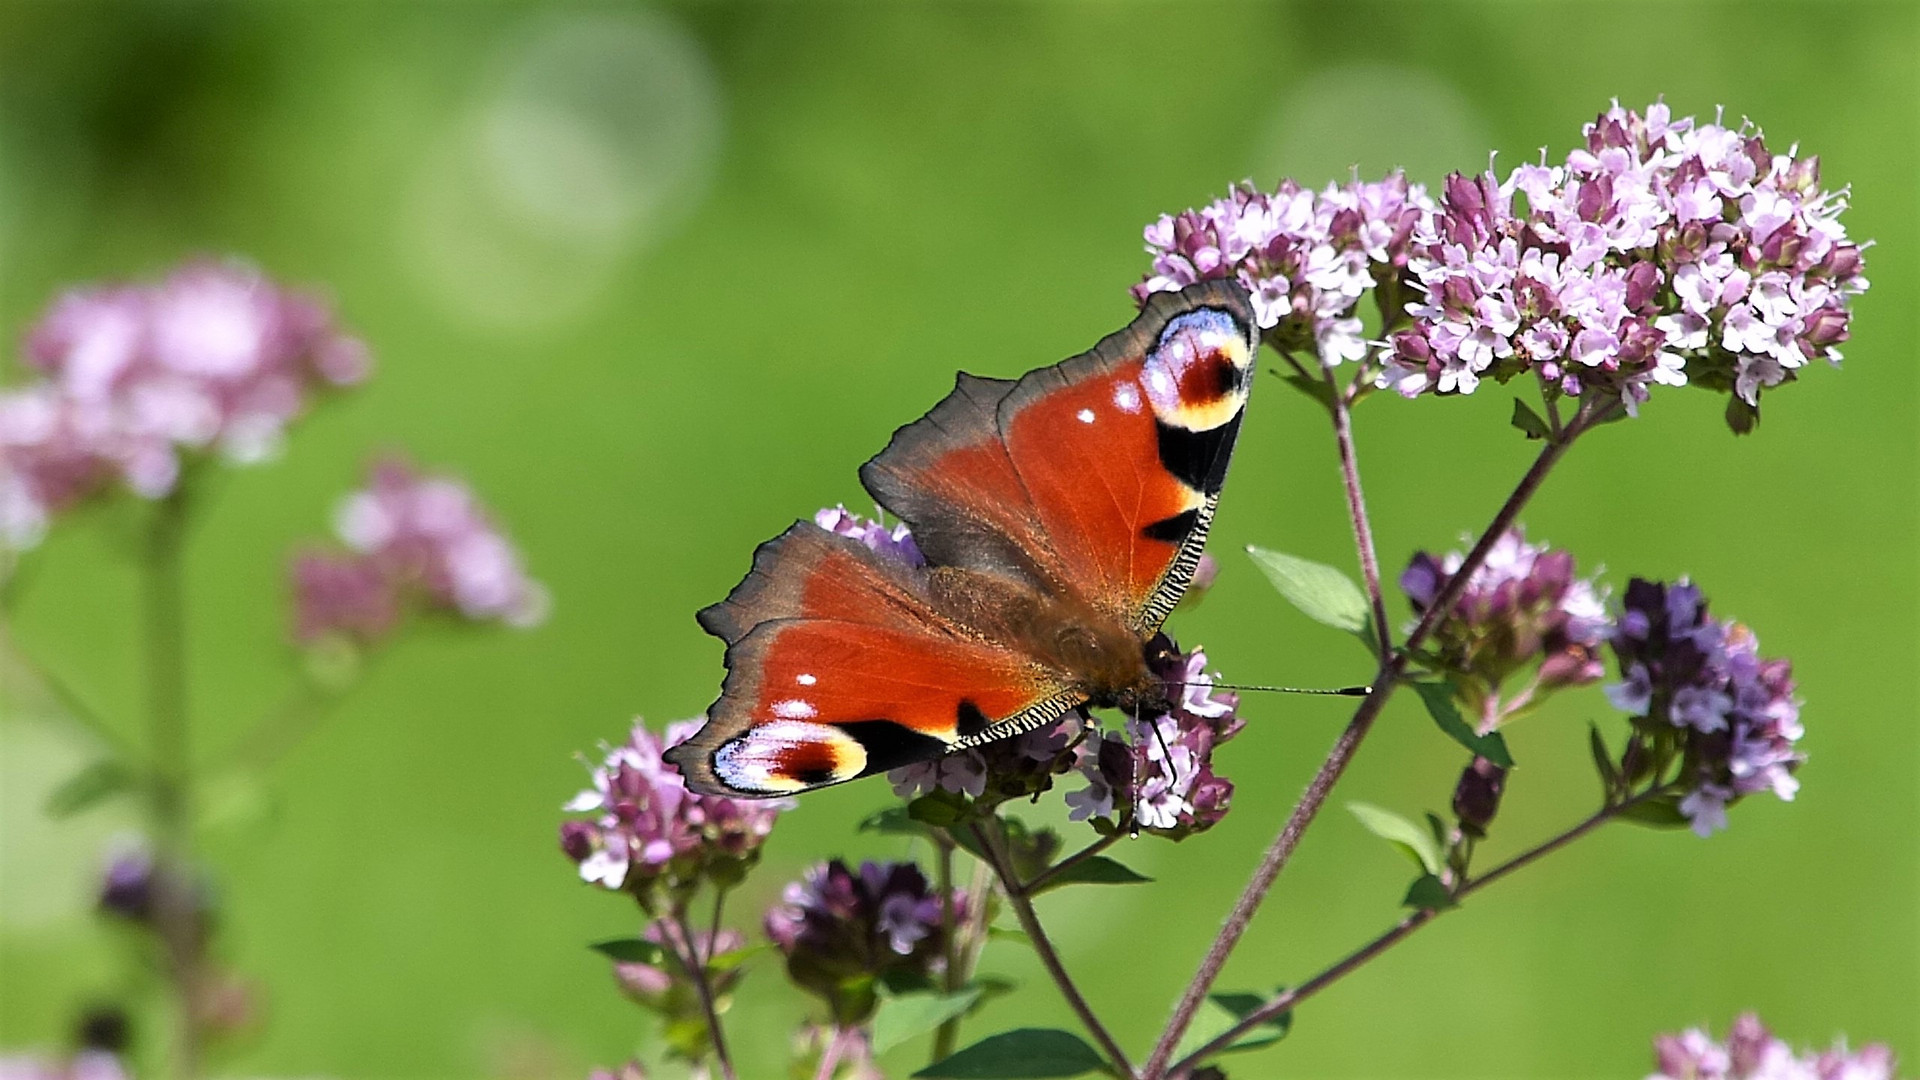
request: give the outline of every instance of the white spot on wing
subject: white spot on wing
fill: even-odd
[[[818,681],[814,675],[804,673],[796,676],[796,682],[801,685],[812,686]]]
[[[1093,410],[1089,408],[1083,408],[1076,413],[1076,418],[1083,423],[1090,424],[1094,422],[1095,418],[1095,414]]]
[[[1116,407],[1129,414],[1138,414],[1141,408],[1141,400],[1139,391],[1134,383],[1128,382],[1122,382],[1115,387],[1113,395],[1113,401]]]
[[[814,718],[817,714],[816,708],[809,702],[799,699],[790,699],[777,702],[771,707],[774,715],[784,719],[797,720],[805,720]]]

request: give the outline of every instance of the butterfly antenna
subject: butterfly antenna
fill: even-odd
[[[1359,685],[1336,688],[1305,688],[1284,686],[1245,684],[1231,684],[1220,682],[1174,682],[1170,685],[1207,687],[1240,691],[1277,692],[1321,696],[1365,697],[1374,692],[1371,685]]]

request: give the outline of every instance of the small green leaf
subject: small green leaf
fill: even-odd
[[[1335,568],[1256,546],[1248,546],[1248,554],[1283,597],[1304,614],[1322,624],[1362,636],[1366,633],[1369,611],[1368,599],[1351,579]]]
[[[960,1015],[970,1008],[981,995],[980,987],[971,987],[949,994],[935,993],[914,993],[884,998],[873,1019],[872,1048],[875,1053],[883,1053],[917,1036],[933,1030],[950,1018]]]
[[[45,809],[49,816],[57,819],[71,816],[110,798],[130,792],[138,786],[138,777],[116,759],[106,758],[90,764],[58,786],[48,798]]]
[[[1394,845],[1430,874],[1438,874],[1444,865],[1443,852],[1428,831],[1412,821],[1385,809],[1365,803],[1355,802],[1347,805],[1350,811],[1368,831]]]
[[[654,966],[664,966],[665,951],[661,945],[638,938],[604,940],[588,947],[617,962],[646,964]]]
[[[1524,433],[1529,440],[1545,440],[1550,434],[1550,428],[1546,421],[1522,400],[1516,398],[1513,402],[1513,411],[1510,423],[1514,427]]]
[[[1590,723],[1590,751],[1598,773],[1603,783],[1603,790],[1610,802],[1619,789],[1621,780],[1619,772],[1605,741],[1596,724]]]
[[[1334,412],[1336,404],[1335,391],[1324,379],[1317,379],[1294,372],[1280,375],[1284,381],[1318,403],[1330,413]]]
[[[1096,855],[1082,860],[1046,880],[1031,895],[1039,895],[1061,886],[1072,884],[1126,884],[1147,883],[1153,880],[1108,857]]]
[[[1261,1022],[1255,1029],[1225,1048],[1223,1052],[1238,1052],[1270,1045],[1286,1037],[1290,1031],[1293,1015],[1289,1009]],[[1209,1001],[1233,1016],[1236,1022],[1241,1021],[1268,1002],[1261,995],[1249,992],[1225,992],[1210,995]]]
[[[1657,798],[1630,803],[1619,809],[1618,814],[1622,819],[1653,828],[1677,828],[1691,826],[1691,821],[1679,810],[1677,796],[1662,796]]]
[[[1010,927],[988,926],[987,935],[990,940],[998,940],[1011,942],[1032,948],[1032,942],[1030,938],[1024,931]]]
[[[1014,980],[997,976],[980,976],[970,981],[967,987],[979,990],[978,999],[968,1012],[975,1012],[990,1000],[1013,992],[1020,985]]]
[[[928,826],[912,817],[908,807],[904,806],[888,807],[870,814],[859,823],[857,831],[887,834],[926,835]]]
[[[906,810],[909,817],[914,821],[941,828],[949,828],[962,823],[968,819],[967,807],[960,800],[964,797],[943,791],[938,791],[916,798],[907,805]]]
[[[1415,880],[1409,888],[1403,902],[1403,906],[1429,910],[1443,910],[1457,906],[1457,901],[1453,898],[1444,882],[1437,875],[1429,873]]]
[[[1451,687],[1442,682],[1416,682],[1411,685],[1425,705],[1428,712],[1441,731],[1472,752],[1503,768],[1512,768],[1514,764],[1503,737],[1497,731],[1482,735],[1474,731],[1458,710]]]
[[[915,1073],[914,1077],[935,1080],[1040,1080],[1078,1076],[1106,1068],[1104,1059],[1083,1040],[1068,1031],[1026,1028],[991,1036]]]

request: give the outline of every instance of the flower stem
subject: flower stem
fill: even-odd
[[[677,905],[672,914],[660,923],[675,939],[669,946],[693,986],[709,1031],[715,1059],[725,1080],[738,1080],[729,1054],[708,978],[707,965],[700,960],[696,941],[687,924],[682,910]]]
[[[1173,1065],[1165,1075],[1178,1078],[1210,1056],[1216,1054],[1256,1028],[1287,1011],[1358,968],[1442,914],[1444,909],[1422,909],[1403,918],[1393,927],[1294,988],[1288,990],[1249,1013],[1232,1026]],[[1451,896],[1457,902],[1585,835],[1620,814],[1624,809],[1659,792],[1655,789],[1620,804],[1604,807],[1569,829],[1462,884]]]
[[[941,906],[941,925],[945,936],[943,988],[948,994],[956,992],[964,982],[965,975],[960,969],[960,934],[953,897],[953,879],[954,845],[943,830],[934,830],[934,843],[937,850],[936,874]],[[961,1018],[957,1014],[942,1022],[936,1029],[929,1064],[943,1060],[952,1054],[957,1043]]]
[[[143,558],[145,672],[151,768],[149,791],[155,850],[155,880],[163,884],[155,893],[155,924],[166,954],[166,973],[175,998],[176,1025],[171,1067],[176,1080],[195,1080],[203,1066],[203,1034],[198,1017],[204,946],[192,884],[193,785],[189,711],[186,693],[185,615],[182,560],[187,519],[187,488],[184,481],[156,504],[148,526]]]
[[[1095,1015],[1067,972],[1035,913],[1030,898],[1022,892],[1002,844],[997,821],[989,820],[971,826],[1021,925],[1045,968],[1071,1008],[1120,1076],[1130,1078],[1136,1075],[1124,1052]]]
[[[1409,652],[1419,646],[1458,601],[1468,581],[1484,563],[1495,541],[1507,530],[1582,429],[1581,420],[1589,415],[1585,405],[1559,440],[1549,440],[1457,570],[1450,578],[1401,648],[1385,655],[1371,693],[1362,701],[1265,854],[1181,998],[1147,1062],[1143,1075],[1150,1078],[1160,1077],[1173,1052],[1270,889],[1400,681],[1407,665]]]
[[[828,1043],[823,1049],[821,1058],[815,1073],[814,1080],[831,1080],[839,1065],[843,1052],[843,1046],[847,1036],[847,1029],[835,1023]]]
[[[1391,627],[1385,606],[1375,546],[1357,465],[1357,454],[1352,432],[1349,395],[1340,390],[1331,368],[1323,364],[1320,369],[1329,391],[1334,431],[1338,448],[1346,497],[1364,582],[1371,605],[1379,656],[1384,657],[1392,652]]]

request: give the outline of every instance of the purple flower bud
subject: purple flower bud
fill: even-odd
[[[365,644],[378,641],[394,627],[399,614],[395,586],[372,559],[364,556],[308,551],[297,554],[289,566],[293,592],[293,639],[305,645],[334,635]]]
[[[877,1004],[871,980],[894,974],[926,975],[935,970],[945,948],[942,901],[918,868],[910,863],[863,862],[856,871],[838,859],[809,868],[801,881],[788,884],[781,902],[769,909],[765,921],[767,936],[785,956],[789,975],[796,984],[828,1001],[837,1023],[847,1027],[865,1021]],[[956,921],[964,916],[965,892],[957,889],[950,900]]]
[[[1498,693],[1505,679],[1538,663],[1534,685],[1514,696],[1522,704],[1536,692],[1597,681],[1604,673],[1595,657],[1608,629],[1603,592],[1591,580],[1578,578],[1572,554],[1528,541],[1518,527],[1499,537],[1447,616],[1435,628],[1431,639],[1444,667],[1482,702],[1485,726],[1496,726],[1501,716]],[[1440,559],[1419,551],[1400,578],[1416,614],[1424,614],[1466,559],[1455,551]]]
[[[1746,795],[1765,790],[1791,801],[1799,785],[1793,774],[1804,760],[1796,746],[1803,733],[1789,661],[1760,659],[1757,638],[1742,625],[1711,619],[1699,590],[1684,579],[1669,586],[1634,578],[1625,592],[1622,611],[1610,636],[1620,666],[1622,682],[1606,687],[1610,702],[1635,718],[1636,728],[1652,739],[1677,740],[1683,752],[1681,809],[1703,837],[1726,826],[1726,808]]]
[[[1452,800],[1452,809],[1462,829],[1471,836],[1482,837],[1497,812],[1504,788],[1507,770],[1484,758],[1476,756],[1460,775]]]

